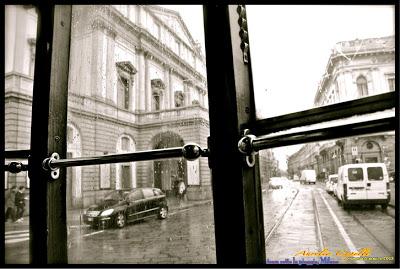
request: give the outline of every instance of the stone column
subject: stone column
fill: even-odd
[[[163,80],[165,87],[163,91],[163,109],[167,109],[170,108],[170,96],[169,92],[170,90],[169,73],[169,69],[168,65],[164,64],[164,78]]]
[[[107,69],[106,74],[107,72],[106,89],[106,98],[113,101],[116,105],[117,103],[117,88],[118,74],[116,74],[116,64],[114,55],[115,45],[115,39],[116,33],[112,32],[109,32],[108,40],[107,53]]]
[[[144,52],[142,51],[140,51],[139,56],[139,66],[138,70],[139,76],[139,83],[138,81],[139,86],[136,99],[138,100],[137,106],[138,110],[142,112],[145,111],[145,86],[146,76],[145,59]]]
[[[200,99],[199,101],[201,106],[204,107],[205,107],[204,101],[205,91],[204,93],[203,89],[198,89],[199,91],[199,99]]]
[[[151,87],[150,74],[149,65],[150,57],[146,56],[148,57],[145,57],[145,87],[146,105],[146,111],[151,111],[151,102],[152,98]]]
[[[27,26],[26,28],[28,14],[25,13],[27,12],[22,6],[17,6],[15,10],[16,14],[15,23],[13,26],[15,25],[15,31],[14,56],[13,58],[14,62],[13,71],[24,74],[29,75],[29,66],[24,66],[24,60],[26,59],[26,55],[28,55],[28,59],[30,54],[25,54],[25,49],[27,42],[27,32],[26,34]]]
[[[169,101],[170,107],[171,109],[175,108],[174,91],[173,92],[172,81],[172,68],[168,68],[168,85],[167,92],[169,95]]]
[[[91,92],[92,96],[102,97],[102,69],[103,55],[102,57],[103,49],[103,33],[98,27],[94,27],[92,34],[93,49],[91,51],[92,55],[91,75],[90,73],[91,84],[90,82],[91,88]]]
[[[189,106],[190,104],[190,91],[189,84],[186,80],[186,82],[184,82],[184,106]]]

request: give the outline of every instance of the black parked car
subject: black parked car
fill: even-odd
[[[122,229],[127,223],[154,216],[158,216],[159,219],[165,219],[168,214],[168,208],[166,196],[160,189],[154,188],[136,188],[131,190],[116,190],[106,195],[103,201],[96,205],[90,206],[83,216],[84,222],[94,227],[102,227],[102,228],[114,226]]]

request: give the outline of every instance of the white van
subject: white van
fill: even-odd
[[[301,184],[309,184],[311,183],[316,184],[316,174],[315,170],[303,170],[301,174],[300,181]]]
[[[390,199],[390,192],[388,172],[384,163],[359,163],[355,164],[350,164],[339,167],[338,174],[338,182],[336,186],[336,191],[338,202],[342,205],[344,209],[347,209],[349,204],[360,204],[381,205],[382,209],[386,209]]]
[[[329,175],[328,179],[327,179],[325,188],[328,193],[330,194],[334,193],[334,190],[336,187],[338,176],[337,174],[332,174],[334,175]]]

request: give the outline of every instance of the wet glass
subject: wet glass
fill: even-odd
[[[35,60],[37,16],[34,6],[28,5],[6,5],[4,10],[5,14],[5,60],[4,64],[5,74],[4,96],[5,112],[4,128],[5,134],[5,150],[30,150],[30,144],[31,120],[32,106],[33,82]],[[6,208],[5,231],[5,246],[4,255],[6,264],[25,264],[29,263],[29,223],[30,219],[29,210],[29,197],[30,181],[26,170],[16,174],[5,171],[5,202]],[[27,159],[5,159],[6,163],[13,162],[21,162],[27,165]]]
[[[277,148],[260,151],[260,172],[262,185],[267,264],[377,264],[394,263],[395,239],[395,185],[389,177],[384,177],[383,182],[363,180],[363,166],[372,167],[378,163],[390,174],[395,174],[395,132],[392,131]],[[255,6],[249,5],[247,11],[257,118],[263,119],[394,91],[395,64],[394,29],[394,6]],[[382,111],[349,117],[291,129],[263,136],[270,138],[281,135],[393,117],[396,109]],[[305,170],[315,170],[316,182],[304,180],[301,176]],[[287,177],[290,183],[282,188],[274,188],[276,177]],[[325,184],[329,177],[337,174],[339,179],[332,184]],[[370,21],[371,17],[382,19]]]
[[[317,264],[394,264],[395,242],[395,182],[387,176],[395,171],[395,131],[363,135],[264,150],[259,152],[264,218],[266,253],[267,263],[272,264],[278,261],[288,264],[312,263]],[[314,170],[317,176],[315,184],[301,180],[301,175],[303,170]],[[277,178],[288,179],[288,184],[282,184],[282,188],[276,188]],[[350,164],[346,172],[340,173],[340,168]],[[333,180],[332,175],[338,174],[339,179]],[[328,178],[332,178],[332,184],[326,184]],[[347,199],[341,199],[342,195],[346,195]],[[348,184],[344,179],[348,176]],[[373,181],[372,178],[381,178]],[[365,170],[360,166],[366,166]]]
[[[267,118],[379,94],[395,90],[395,59],[394,6],[385,5],[363,6],[341,5],[329,6],[287,6],[271,5],[265,6],[247,5],[249,38],[251,52],[252,68],[256,105],[256,116],[260,119]]]
[[[206,149],[209,132],[208,99],[207,95],[202,6],[75,5],[72,9],[71,40],[68,101],[67,155],[71,158],[163,149],[182,146],[191,141]],[[191,162],[179,157],[159,160],[96,165],[67,168],[67,187],[68,263],[75,264],[108,263],[135,264],[216,263],[211,184],[211,176],[206,157]],[[107,194],[114,190],[124,190],[125,199],[107,203]]]

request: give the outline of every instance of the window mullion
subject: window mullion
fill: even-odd
[[[32,112],[31,153],[29,160],[29,175],[31,179],[30,206],[30,214],[35,217],[30,223],[30,263],[35,264],[54,264],[67,263],[66,191],[66,172],[63,168],[58,179],[53,181],[49,172],[42,169],[42,161],[52,153],[57,152],[62,159],[66,157],[67,92],[68,86],[69,56],[70,36],[71,6],[65,5],[44,5],[38,7],[38,36],[36,52]]]
[[[210,128],[210,165],[212,172],[212,181],[214,200],[214,218],[215,226],[217,263],[224,264],[265,263],[265,252],[261,190],[257,167],[250,168],[246,167],[243,156],[239,153],[237,145],[242,134],[241,125],[255,120],[255,109],[252,89],[250,64],[246,64],[243,60],[243,56],[240,46],[241,40],[239,36],[240,29],[238,23],[239,16],[236,10],[237,6],[204,6],[207,73],[209,96]]]

